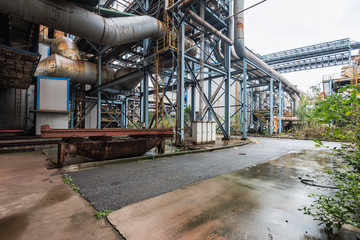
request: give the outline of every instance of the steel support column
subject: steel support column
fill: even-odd
[[[204,91],[204,70],[205,52],[205,45],[204,34],[201,34],[200,37],[200,77],[199,81],[200,85],[200,95],[202,95],[202,91]],[[205,19],[205,3],[202,1],[200,1],[200,17],[203,19]],[[199,119],[202,115],[202,111],[204,107],[204,103],[201,97],[199,97],[199,111],[198,115],[200,116]]]
[[[225,78],[225,84],[224,82],[225,88],[225,92],[224,121],[224,126],[226,134],[224,134],[224,138],[229,139],[230,137],[230,87],[231,73],[230,69],[231,69],[231,50],[229,45],[227,44],[226,43],[225,50],[225,66],[227,74]]]
[[[247,138],[247,60],[245,57],[243,60],[243,97],[243,118],[242,125],[243,123],[243,130],[242,128],[243,134],[242,138],[245,139]]]
[[[270,118],[270,126],[269,130],[270,129],[269,133],[272,134],[273,134],[273,79],[271,76],[270,80],[269,95],[269,102]]]
[[[283,113],[283,107],[282,90],[283,90],[282,87],[282,83],[283,82],[279,81],[278,99],[279,103],[279,107],[278,122],[278,132],[281,133],[282,131],[282,118],[281,120]]]
[[[251,103],[250,110],[250,126],[253,126],[254,122],[253,116],[254,114],[254,91],[253,89],[255,88],[251,88],[250,95],[250,105]]]
[[[125,102],[126,101],[122,102],[121,107],[121,118],[120,118],[122,122],[122,123],[126,128],[126,120],[125,111],[126,107],[125,103],[126,104]]]
[[[145,69],[144,73],[144,77],[143,81],[141,85],[141,90],[143,94],[141,98],[141,108],[140,121],[145,125],[142,127],[148,128],[148,110],[149,90],[149,74],[147,71],[147,69]],[[143,51],[143,55],[146,56],[149,44],[150,39],[146,39],[144,40],[143,41],[143,45],[144,49]],[[146,58],[144,60],[144,65],[147,65],[147,61],[145,60]]]
[[[185,64],[185,23],[183,22],[180,26],[178,32],[178,63],[177,86],[177,109],[176,134],[176,138],[175,142],[178,146],[184,143],[184,98]]]
[[[101,92],[99,89],[97,93],[98,99],[97,108],[97,128],[100,129],[101,127]],[[98,60],[98,86],[101,86],[101,57],[99,53]]]
[[[208,80],[208,98],[210,99],[212,95],[212,80],[210,80],[212,79]],[[211,111],[208,111],[208,121],[211,121],[212,120]],[[209,74],[207,75],[211,76],[211,71],[209,68]]]
[[[71,90],[71,112],[70,127],[72,130],[74,127],[74,120],[75,104],[75,87],[76,89],[75,85],[72,85]]]

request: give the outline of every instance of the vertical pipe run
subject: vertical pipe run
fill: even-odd
[[[279,101],[278,99],[279,103],[279,107],[278,122],[278,132],[281,133],[282,131],[282,118],[281,120],[282,116],[283,107],[282,104],[283,106],[282,91],[282,83],[283,82],[279,81],[279,91],[278,95]]]
[[[245,58],[243,58],[243,130],[243,139],[247,139],[247,59]]]
[[[181,146],[184,142],[184,94],[185,60],[185,55],[184,57],[185,51],[184,45],[185,41],[185,23],[183,22],[180,26],[178,32],[178,64],[177,87],[177,111],[176,134],[176,144]]]
[[[97,105],[98,109],[97,114],[97,128],[100,129],[101,127],[101,92],[102,91],[98,90],[98,101]],[[99,53],[98,60],[98,86],[102,85],[101,84],[101,57]]]
[[[270,118],[270,133],[272,136],[273,132],[273,79],[271,76],[270,81],[269,98],[269,102]]]

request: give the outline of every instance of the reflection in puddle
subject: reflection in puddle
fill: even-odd
[[[313,221],[311,216],[303,215],[303,212],[299,210],[304,206],[309,206],[313,199],[308,197],[311,193],[318,194],[333,194],[335,189],[323,188],[307,185],[300,182],[301,179],[311,179],[317,184],[329,186],[333,185],[329,179],[328,170],[336,166],[340,163],[339,159],[325,151],[304,151],[299,153],[291,153],[265,163],[253,166],[228,174],[217,177],[229,182],[223,185],[228,194],[233,194],[240,197],[235,201],[230,202],[226,207],[222,206],[221,211],[225,212],[236,209],[237,215],[233,216],[223,216],[219,219],[228,230],[224,232],[224,228],[220,227],[215,233],[223,236],[227,239],[323,239],[356,239],[356,234],[345,230],[339,232],[333,233],[324,230],[323,226],[318,226],[318,222]]]

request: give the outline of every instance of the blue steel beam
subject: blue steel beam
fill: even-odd
[[[278,63],[282,63],[306,58],[310,58],[315,57],[332,54],[342,52],[347,52],[350,47],[350,38],[345,38],[347,39],[343,39],[322,43],[308,46],[287,50],[269,54],[261,56],[262,59],[270,65]]]
[[[282,91],[283,91],[282,87],[282,83],[280,80],[279,84],[278,95],[278,100],[279,102],[278,107],[279,111],[278,116],[278,132],[281,133],[282,131],[282,121],[281,119],[283,114],[282,110],[283,112],[283,106]]]
[[[185,24],[186,23],[182,22],[179,29],[179,35],[178,33],[179,38],[178,43],[178,55],[180,59],[179,60],[178,65],[177,88],[177,111],[176,118],[177,116],[176,127],[176,143],[177,145],[181,145],[183,144],[185,139],[184,128],[184,97],[185,93],[184,88],[185,88],[184,83],[185,79],[185,62],[186,64],[185,57]]]
[[[149,73],[146,71],[144,71],[144,78],[141,84],[141,90],[143,94],[141,97],[141,106],[140,121],[143,123],[145,128],[148,128],[148,112],[149,88]],[[144,57],[147,53],[148,47],[150,43],[149,39],[145,39],[144,41],[143,39],[143,47],[144,49],[143,51]],[[144,61],[144,66],[147,62],[148,61]]]
[[[270,117],[270,134],[273,134],[273,78],[271,78],[270,81],[269,99],[269,103]]]
[[[316,58],[305,59],[288,62],[279,64],[273,65],[272,66],[275,70],[281,73],[286,73],[290,72],[301,71],[320,68],[335,66],[348,64],[351,58],[352,57],[347,54],[349,53],[339,53],[341,54],[336,54],[332,55],[315,57]]]
[[[282,51],[261,56],[257,55],[262,59],[268,64],[272,66],[275,70],[281,73],[300,71],[333,66],[342,65],[350,63],[351,59],[351,50],[360,49],[360,42],[351,42],[349,38],[345,38],[347,39],[343,39],[317,44],[303,47]]]
[[[247,138],[247,60],[245,57],[243,60],[243,119],[242,124],[243,122],[243,129],[242,127],[243,133],[243,134],[242,138],[245,139]]]
[[[229,45],[227,44],[226,43],[225,50],[225,67],[227,70],[227,76],[225,77],[225,81],[224,86],[225,84],[225,110],[224,123],[226,134],[227,136],[224,135],[224,138],[229,138],[230,136],[230,90],[231,70],[230,68],[231,64],[231,49]]]
[[[208,83],[208,96],[206,96],[210,99],[212,95],[212,80],[209,80]],[[211,113],[209,110],[208,115],[208,121],[211,121],[212,120]],[[209,70],[210,72],[212,71],[210,70]],[[209,75],[211,75],[210,73]]]
[[[97,128],[100,129],[101,127],[101,105],[102,107],[101,100],[101,92],[102,91],[98,90],[97,95],[98,99],[97,108]],[[101,86],[101,57],[99,54],[98,59],[98,86]]]

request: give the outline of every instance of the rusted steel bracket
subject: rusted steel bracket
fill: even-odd
[[[161,154],[165,153],[165,139],[163,138],[159,141],[161,142],[157,145],[158,153]]]
[[[63,166],[65,162],[66,157],[69,151],[69,144],[65,142],[59,142],[58,145],[58,155],[56,167],[59,168],[63,167]]]

